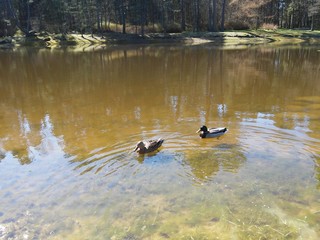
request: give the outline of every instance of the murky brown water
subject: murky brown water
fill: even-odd
[[[161,46],[146,47],[141,46],[80,53],[31,49],[17,52],[0,52],[0,239],[320,239],[320,51],[315,48],[264,48],[237,50],[223,50],[206,46],[177,47]],[[163,137],[166,141],[159,152],[139,157],[131,152],[138,140]],[[200,139],[195,132],[203,124],[212,127],[224,126],[230,129],[221,139]]]

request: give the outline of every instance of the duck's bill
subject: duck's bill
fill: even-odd
[[[198,133],[202,130],[200,128],[199,131],[198,129],[196,133]]]
[[[135,152],[138,150],[138,147],[134,147],[136,148],[132,151]]]

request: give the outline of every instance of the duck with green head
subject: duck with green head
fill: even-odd
[[[223,135],[228,131],[228,129],[224,127],[222,128],[209,128],[209,129],[204,125],[200,127],[200,129],[196,132],[199,133],[200,131],[200,135],[198,135],[202,138],[218,138]]]

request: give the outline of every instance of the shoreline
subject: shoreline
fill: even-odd
[[[83,34],[73,33],[64,35],[60,34],[37,33],[30,37],[19,36],[0,38],[0,49],[18,49],[22,47],[30,47],[56,49],[71,48],[74,50],[80,50],[86,48],[105,48],[110,46],[119,45],[152,44],[173,44],[194,45],[211,44],[223,47],[237,46],[268,45],[273,46],[296,45],[320,45],[320,31],[298,30],[249,30],[247,31],[213,32],[200,32],[196,33],[192,32],[174,33],[150,33],[143,36],[135,34],[109,33],[101,35]]]

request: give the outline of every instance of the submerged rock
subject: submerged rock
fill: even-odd
[[[169,234],[165,233],[161,232],[163,233],[160,233],[160,236],[164,238],[169,239],[170,238]]]
[[[123,240],[138,240],[138,239],[134,234],[130,233],[124,237]]]
[[[209,221],[214,222],[219,222],[220,220],[220,218],[216,217],[214,217]]]

